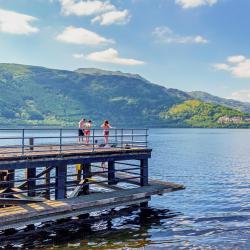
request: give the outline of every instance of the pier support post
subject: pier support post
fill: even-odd
[[[0,189],[4,189],[4,188],[8,187],[8,184],[6,184],[8,173],[7,169],[6,171],[0,171]],[[5,183],[2,183],[3,182]]]
[[[83,164],[83,169],[82,167],[83,175],[83,179],[85,179],[85,183],[87,183],[90,181],[87,179],[91,177],[91,164],[87,163],[89,164]],[[89,194],[89,184],[85,184],[83,187],[82,193],[83,192],[85,194]]]
[[[66,187],[67,169],[67,165],[65,164],[61,164],[57,166],[56,167],[56,174],[55,197],[56,200],[61,199],[67,198],[66,197]]]
[[[28,196],[34,197],[36,194],[35,190],[36,188],[36,168],[29,168],[26,170],[27,186],[27,192]]]
[[[148,185],[148,159],[141,159],[140,162],[140,184],[141,186],[145,186]]]
[[[15,170],[9,170],[8,173],[7,177],[7,181],[9,181],[8,186],[10,188],[14,187],[15,183],[14,184],[15,176]]]
[[[108,161],[108,183],[109,185],[113,185],[116,184],[115,177],[115,165],[114,161]]]
[[[49,167],[46,167],[46,171],[47,170],[45,174],[45,182],[46,188],[45,197],[46,199],[50,199],[50,182],[51,174],[50,170],[51,171]]]

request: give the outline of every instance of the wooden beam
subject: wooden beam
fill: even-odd
[[[0,198],[0,204],[3,205],[21,205],[31,203],[35,203],[42,202],[45,200],[36,200],[21,198],[23,199],[17,198]]]
[[[28,157],[25,159],[22,157],[13,157],[9,159],[0,159],[0,170],[19,169],[37,167],[44,167],[44,165],[51,166],[55,166],[59,163],[60,164],[65,164],[69,165],[82,163],[81,164],[101,162],[106,162],[112,159],[113,161],[132,160],[139,160],[143,158],[147,159],[151,157],[151,149],[126,150],[122,150],[116,151],[111,151],[113,150],[100,152],[99,151],[95,152],[77,152],[70,154],[64,154],[62,157],[58,158],[58,156],[53,154],[49,155]]]

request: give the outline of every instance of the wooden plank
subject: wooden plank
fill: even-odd
[[[152,186],[151,185],[142,187],[124,190],[111,192],[101,193],[78,197],[76,198],[59,201],[53,201],[42,202],[36,205],[28,204],[28,206],[22,206],[12,207],[4,210],[0,209],[0,230],[11,227],[15,224],[20,223],[32,224],[36,221],[48,221],[57,218],[64,218],[75,215],[80,214],[88,213],[90,211],[96,211],[104,209],[107,207],[115,207],[120,206],[126,204],[131,204],[140,203],[146,200],[148,200],[151,195],[158,194],[170,191],[170,188],[165,187],[164,185],[157,184]]]
[[[185,189],[185,186],[183,185],[170,182],[163,181],[157,180],[156,180],[149,178],[149,185],[157,185],[157,184],[167,187],[165,188],[170,188],[174,191]],[[133,175],[119,172],[120,173],[116,173],[116,176],[117,180],[122,179],[130,178],[134,176]],[[139,186],[140,185],[140,181],[139,181],[128,179],[123,181],[126,182],[130,184],[137,185]],[[103,177],[107,178],[107,173],[101,173],[97,175]]]

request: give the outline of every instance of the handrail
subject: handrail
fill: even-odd
[[[24,156],[28,154],[47,152],[56,152],[61,155],[67,151],[96,151],[102,148],[108,148],[112,147],[121,149],[142,148],[148,148],[148,128],[113,128],[109,130],[108,142],[105,146],[104,139],[103,129],[99,128],[87,129],[91,131],[89,136],[84,135],[84,136],[78,135],[78,128],[19,128],[0,128],[0,156],[5,155],[12,154]],[[13,136],[10,134],[13,133]]]

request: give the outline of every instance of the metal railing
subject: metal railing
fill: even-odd
[[[64,154],[65,152],[80,151],[96,151],[111,148],[123,149],[140,148],[147,148],[148,144],[148,129],[129,129],[125,128],[117,129],[109,129],[108,142],[105,144],[103,129],[90,129],[90,135],[79,136],[79,132],[78,129],[59,128],[40,128],[18,129],[5,129],[0,129],[0,158],[7,155],[20,155],[49,153]]]
[[[73,192],[76,187],[81,187],[82,191],[86,187],[96,191],[101,192],[101,188],[107,188],[107,185],[117,185],[118,183],[122,184],[119,188],[127,189],[140,185],[140,180],[144,178],[141,174],[142,166],[135,161],[126,162],[114,161],[115,166],[111,171],[108,166],[108,162],[102,163],[100,162],[89,164],[89,167],[82,165],[81,169],[79,170],[77,165],[68,165],[65,175],[65,186],[66,194],[65,198],[70,198]],[[57,182],[60,177],[56,173],[55,167],[41,167],[36,169],[36,175],[33,177],[27,177],[27,169],[20,169],[16,170],[15,177],[11,178],[7,177],[11,174],[6,171],[6,176],[0,179],[0,190],[7,189],[3,192],[0,192],[0,208],[1,206],[1,198],[11,197],[13,195],[22,195],[40,197],[44,197],[48,199],[56,199],[55,193],[58,191]],[[83,180],[89,180],[86,182],[80,182]],[[45,175],[49,172],[49,177]],[[14,204],[18,201],[13,200]],[[31,182],[34,185],[29,186]],[[11,200],[7,202],[11,204]],[[110,174],[113,176],[110,178]]]

